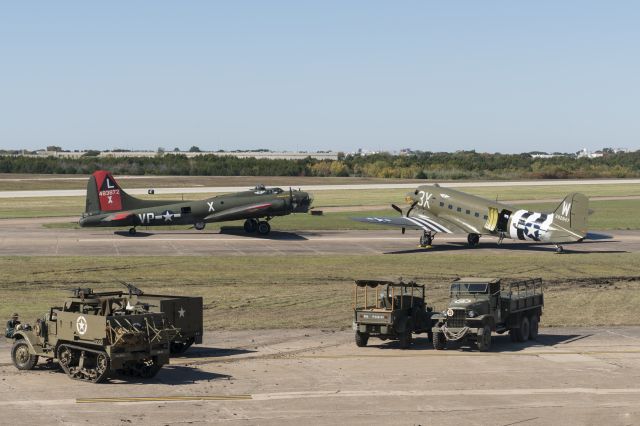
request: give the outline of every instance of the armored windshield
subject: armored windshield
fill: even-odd
[[[488,285],[487,283],[464,283],[456,282],[451,285],[451,293],[483,294],[486,294]]]

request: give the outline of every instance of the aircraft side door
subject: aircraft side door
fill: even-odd
[[[512,213],[511,211],[504,209],[500,212],[500,213],[498,217],[496,229],[496,231],[501,232],[508,232],[508,225],[510,217]]]

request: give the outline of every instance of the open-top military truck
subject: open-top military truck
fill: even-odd
[[[443,312],[433,316],[435,323],[433,330],[433,345],[435,349],[445,349],[447,342],[475,343],[480,351],[488,351],[491,346],[491,332],[501,333],[509,332],[512,341],[524,342],[528,339],[536,339],[538,335],[538,327],[544,303],[542,280],[538,278],[511,282],[506,289],[502,290],[500,278],[460,278],[451,283],[449,307]]]
[[[389,281],[371,280],[356,280],[354,287],[354,317],[353,328],[355,332],[355,341],[357,346],[362,347],[367,345],[369,337],[373,336],[385,340],[398,340],[401,348],[408,348],[412,342],[412,333],[426,333],[431,340],[432,318],[432,308],[426,305],[425,296],[425,286],[412,282],[405,283],[401,281],[397,283]]]
[[[160,312],[164,313],[171,324],[180,329],[180,333],[174,339],[171,343],[170,348],[172,354],[177,354],[185,352],[192,344],[201,344],[203,336],[203,297],[198,297],[167,295],[147,294],[132,284],[124,283],[128,289],[130,300],[132,305],[140,305],[149,312]]]
[[[37,319],[33,326],[23,325],[13,335],[14,342],[11,353],[13,363],[19,370],[30,370],[36,365],[40,356],[51,361],[56,360],[68,376],[74,379],[98,383],[115,373],[138,376],[145,378],[153,377],[163,365],[169,362],[169,344],[180,331],[168,323],[164,314],[147,312],[130,305],[129,300],[119,292],[94,294],[90,288],[73,290],[73,296],[60,307],[53,307],[41,318]]]

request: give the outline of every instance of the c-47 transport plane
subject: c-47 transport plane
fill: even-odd
[[[273,217],[287,215],[291,213],[307,213],[313,200],[308,193],[297,190],[283,190],[279,188],[267,188],[261,185],[252,190],[218,196],[198,201],[142,200],[129,195],[121,189],[111,174],[106,171],[95,171],[88,181],[85,212],[79,222],[81,227],[114,227],[131,226],[129,233],[134,235],[138,226],[192,225],[198,230],[205,229],[205,223],[244,220],[244,230],[249,233],[268,234],[271,228],[269,222]]]
[[[399,217],[381,217],[351,218],[355,221],[401,227],[403,234],[406,228],[423,230],[423,234],[420,239],[420,247],[427,248],[431,246],[434,236],[438,233],[467,234],[469,246],[478,246],[480,236],[489,235],[498,237],[499,244],[505,238],[554,244],[558,253],[564,251],[561,244],[582,241],[587,234],[588,198],[581,193],[570,193],[552,213],[539,213],[492,201],[434,184],[419,186],[414,192],[407,194],[406,200],[411,206],[405,211],[395,205],[391,206],[403,216]]]

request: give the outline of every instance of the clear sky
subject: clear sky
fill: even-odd
[[[613,146],[640,149],[640,3],[633,1],[327,1],[271,1],[182,2],[174,1],[26,1],[4,2],[0,8],[0,148],[40,148],[56,144],[68,149],[148,149],[198,146],[203,149],[345,150],[410,148],[437,151],[469,149],[486,152],[567,151]]]

